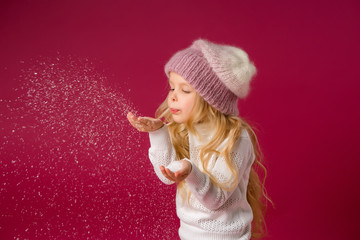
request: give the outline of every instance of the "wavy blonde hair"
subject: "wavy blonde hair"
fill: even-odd
[[[169,132],[172,143],[176,152],[177,159],[190,158],[189,153],[189,142],[188,133],[190,132],[196,136],[199,136],[194,127],[195,123],[210,123],[216,130],[215,134],[211,140],[200,150],[200,156],[203,172],[209,176],[212,183],[220,187],[226,191],[233,191],[237,186],[238,174],[230,154],[233,147],[240,135],[243,129],[248,130],[255,155],[255,159],[250,172],[247,190],[247,199],[251,207],[253,213],[252,232],[252,238],[260,238],[268,234],[264,217],[267,206],[267,200],[273,204],[271,200],[266,193],[265,184],[267,173],[266,167],[262,164],[263,156],[255,133],[251,126],[242,118],[235,116],[225,115],[206,102],[197,92],[196,102],[191,116],[186,123],[179,124],[174,121],[168,108],[167,99],[160,105],[156,111],[155,116],[160,119],[163,119],[168,125]],[[231,171],[232,176],[227,182],[221,183],[207,170],[210,159],[213,154],[217,156],[223,156],[228,167]],[[189,200],[191,193],[185,181],[178,183],[177,190],[183,200]],[[224,149],[220,152],[215,149],[227,138],[229,139]],[[261,181],[258,173],[259,169],[263,171],[263,177]],[[228,185],[231,180],[232,184]]]

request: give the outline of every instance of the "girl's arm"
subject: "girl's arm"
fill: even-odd
[[[169,185],[174,183],[174,182],[165,177],[162,173],[160,167],[168,166],[171,162],[176,160],[176,154],[170,139],[170,138],[166,124],[163,127],[155,131],[149,133],[151,147],[150,147],[148,152],[149,154],[149,158],[151,162],[154,167],[154,170],[159,179],[164,183]]]
[[[211,210],[215,210],[221,207],[228,199],[234,191],[240,191],[239,186],[238,186],[232,191],[226,191],[212,183],[209,176],[201,171],[195,164],[192,164],[192,171],[185,180],[187,183],[193,195],[207,208]],[[254,160],[254,155],[251,140],[247,138],[240,137],[235,145],[231,155],[235,163],[236,169],[238,173],[238,179],[237,186],[243,178],[246,181],[240,184],[245,184],[244,188],[246,192],[246,185],[248,181],[250,169]],[[223,157],[219,157],[216,162],[214,167],[211,172],[218,182],[225,183],[231,175],[231,173],[227,166]],[[229,181],[228,186],[231,186],[233,182]]]
[[[170,180],[172,179],[167,179],[161,172],[164,166],[168,166],[171,162],[175,160],[176,156],[175,151],[171,143],[168,131],[167,126],[163,124],[161,120],[149,117],[137,117],[130,112],[126,115],[131,125],[139,131],[142,132],[149,132],[151,146],[149,150],[149,156],[150,160],[154,167],[155,172],[161,181],[167,184],[171,184],[175,182]]]

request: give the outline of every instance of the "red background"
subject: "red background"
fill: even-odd
[[[130,101],[145,115],[152,115],[166,95],[166,78],[163,72],[163,66],[173,53],[188,46],[197,38],[204,38],[216,42],[242,47],[254,62],[259,72],[253,82],[251,93],[247,99],[239,103],[240,113],[259,129],[258,137],[264,153],[268,170],[267,189],[277,208],[268,210],[267,220],[270,239],[352,239],[356,237],[360,200],[358,188],[359,152],[358,143],[360,114],[358,105],[360,81],[359,76],[360,4],[356,1],[166,1],[1,1],[0,6],[0,38],[1,98],[9,98],[9,89],[17,86],[13,79],[19,75],[17,62],[39,56],[52,56],[57,52],[98,60],[108,73],[112,73],[119,82],[126,82],[131,90]],[[3,236],[11,238],[11,228],[2,220],[2,229],[8,229]]]

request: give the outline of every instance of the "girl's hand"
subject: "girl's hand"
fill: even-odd
[[[185,179],[191,173],[192,167],[191,163],[189,161],[185,160],[180,160],[182,163],[182,168],[174,173],[175,172],[172,172],[167,168],[163,166],[160,166],[160,169],[163,175],[168,179],[177,183],[178,183]]]
[[[131,125],[139,131],[144,132],[149,132],[154,131],[161,128],[164,124],[163,123],[160,119],[158,119],[147,117],[135,117],[135,115],[130,112],[127,114],[127,118]]]

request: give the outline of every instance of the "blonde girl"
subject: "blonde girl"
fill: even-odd
[[[238,98],[245,98],[248,94],[251,81],[257,70],[244,51],[236,47],[218,44],[202,39],[198,39],[189,47],[174,54],[165,66],[165,72],[169,80],[169,93],[166,99],[159,107],[156,112],[156,118],[144,117],[136,117],[132,113],[128,113],[128,120],[138,131],[149,132],[150,141],[149,158],[159,179],[166,184],[177,183],[176,208],[180,222],[179,235],[182,240],[235,239],[245,239],[263,237],[265,230],[264,214],[265,208],[264,200],[268,199],[264,191],[264,182],[261,182],[256,171],[259,166],[264,170],[266,175],[266,170],[261,163],[261,153],[255,133],[249,125],[239,115],[237,104]]]

